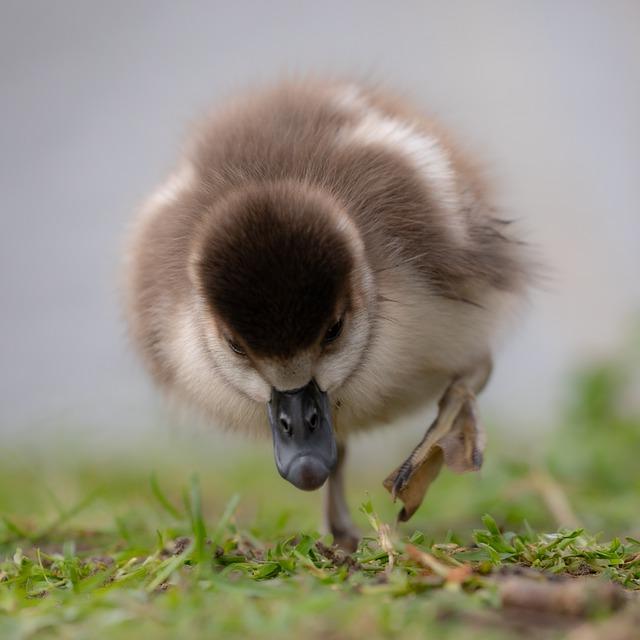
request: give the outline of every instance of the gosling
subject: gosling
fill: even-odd
[[[398,419],[438,400],[438,414],[413,452],[384,482],[393,496],[404,503],[398,519],[410,519],[444,463],[458,472],[478,469],[482,463],[485,436],[476,414],[476,397],[489,379],[495,342],[525,298],[530,272],[524,248],[507,221],[498,218],[475,165],[455,147],[435,123],[405,101],[377,87],[339,80],[302,79],[284,82],[234,99],[201,122],[169,179],[146,201],[135,221],[128,248],[126,297],[130,333],[152,377],[167,393],[199,409],[213,423],[236,430],[271,433],[278,473],[301,490],[316,490],[328,480],[325,521],[337,544],[352,551],[359,539],[344,496],[343,468],[349,434]]]

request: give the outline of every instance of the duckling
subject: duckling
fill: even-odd
[[[276,467],[281,476],[302,490],[316,490],[328,480],[325,521],[337,544],[352,551],[360,538],[348,511],[344,490],[344,463],[349,434],[387,424],[438,400],[438,414],[413,452],[383,483],[404,504],[398,518],[407,521],[419,507],[427,489],[444,464],[459,472],[481,468],[485,438],[476,410],[476,397],[489,379],[495,342],[525,298],[531,272],[524,247],[507,222],[496,215],[485,185],[473,163],[453,145],[445,131],[406,100],[376,86],[344,80],[307,78],[286,81],[236,97],[202,120],[169,178],[143,205],[133,225],[127,255],[126,307],[131,336],[153,378],[168,394],[198,409],[213,423],[238,431],[271,434]]]

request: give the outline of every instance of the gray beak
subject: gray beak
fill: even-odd
[[[330,406],[327,394],[320,389],[313,380],[303,388],[287,391],[279,391],[273,388],[271,399],[268,404],[269,421],[272,429],[275,461],[280,475],[298,488],[305,490],[314,490],[322,486],[337,463],[337,448],[332,423]]]

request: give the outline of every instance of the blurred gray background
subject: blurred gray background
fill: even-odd
[[[504,425],[543,429],[553,425],[568,373],[581,363],[622,348],[640,301],[640,1],[455,2],[404,1],[304,2],[2,1],[0,5],[0,180],[2,232],[0,242],[0,436],[49,436],[73,428],[114,441],[156,427],[167,415],[127,345],[118,299],[118,272],[122,241],[133,210],[171,167],[183,135],[193,118],[237,89],[278,77],[282,72],[322,71],[363,74],[406,92],[450,126],[459,139],[485,161],[497,187],[500,207],[520,220],[553,276],[532,299],[531,309],[505,345],[483,405],[485,413]]]

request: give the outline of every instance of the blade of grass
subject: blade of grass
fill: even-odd
[[[3,516],[2,519],[7,529],[14,534],[17,538],[24,539],[31,539],[32,534],[30,534],[25,530],[21,528],[6,516]],[[5,541],[8,542],[8,540]]]
[[[158,502],[164,509],[168,513],[177,520],[181,520],[183,517],[178,510],[169,500],[159,486],[155,472],[153,472],[150,478],[150,482],[152,493]]]
[[[102,489],[98,488],[90,493],[68,510],[64,511],[50,524],[43,529],[35,533],[31,539],[35,541],[41,540],[47,537],[62,525],[66,523],[85,509],[95,500],[97,496],[101,493]]]
[[[224,532],[239,503],[240,499],[239,494],[234,494],[227,504],[223,513],[216,526],[211,538],[213,549],[220,543]]]
[[[147,592],[151,592],[158,588],[163,583],[180,567],[184,565],[186,561],[190,559],[191,555],[196,546],[192,543],[180,554],[169,559],[161,565],[154,579],[147,585],[146,590]]]
[[[194,550],[193,557],[199,565],[205,561],[205,550],[207,533],[202,511],[202,503],[199,479],[196,473],[191,477],[188,494],[185,492],[184,500],[186,509],[189,514],[194,543]]]

